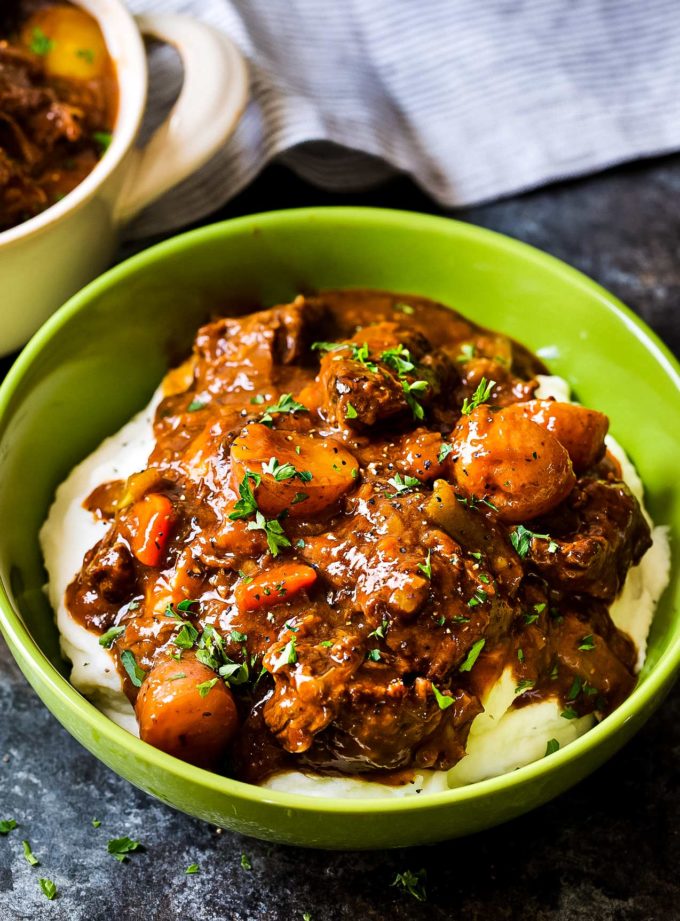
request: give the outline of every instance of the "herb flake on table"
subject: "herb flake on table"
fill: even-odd
[[[0,835],[7,835],[12,830],[17,828],[18,824],[15,819],[9,819],[5,820],[0,820]]]
[[[242,853],[240,859],[240,864],[243,869],[248,871],[252,870],[252,864],[247,854]]]
[[[397,873],[391,885],[402,889],[417,900],[422,902],[426,901],[426,882],[427,874],[424,868],[414,872],[410,870],[406,870],[402,873]]]
[[[129,854],[143,849],[141,843],[126,836],[118,838],[110,839],[107,844],[107,850],[118,862],[126,862]]]
[[[195,863],[190,865],[186,868],[185,873],[187,875],[194,875],[199,873],[199,865]]]
[[[56,897],[58,891],[56,884],[52,880],[45,878],[39,878],[39,886],[44,896],[51,901]]]
[[[24,839],[22,842],[24,856],[27,862],[32,866],[39,865],[39,861],[37,857],[33,854],[30,844],[28,840]]]

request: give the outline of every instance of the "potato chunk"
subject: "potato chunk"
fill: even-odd
[[[287,510],[289,517],[300,517],[322,513],[331,507],[355,484],[358,474],[358,463],[352,454],[336,441],[304,434],[271,429],[262,424],[254,423],[245,428],[231,445],[232,485],[236,490],[248,472],[257,475],[253,489],[260,511],[267,516],[276,516]]]
[[[547,430],[516,412],[493,411],[486,406],[482,406],[461,417],[453,433],[454,452],[452,464],[457,490],[468,498],[485,499],[493,504],[502,520],[513,522],[525,521],[546,513],[564,500],[574,487],[576,480],[568,452]]]

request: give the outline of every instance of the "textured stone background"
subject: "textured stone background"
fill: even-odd
[[[22,826],[0,841],[0,920],[131,921],[260,921],[295,921],[308,911],[313,921],[397,921],[427,919],[574,921],[651,921],[680,918],[680,800],[677,789],[680,748],[680,694],[677,690],[633,742],[588,780],[552,803],[512,823],[468,839],[425,848],[378,853],[327,853],[274,846],[222,832],[164,807],[116,776],[73,741],[40,703],[19,672],[0,639],[0,818],[14,817]],[[516,236],[553,253],[597,279],[642,315],[678,354],[680,350],[680,157],[620,168],[609,173],[461,212],[455,216]],[[282,167],[272,167],[245,193],[215,217],[308,204],[366,204],[436,212],[437,208],[407,180],[400,178],[370,193],[339,197],[306,186]],[[427,904],[389,886],[398,871],[427,869]],[[147,850],[121,865],[106,853],[106,840],[126,834],[143,842]],[[57,900],[48,903],[38,889],[38,876],[53,878],[60,890]],[[28,838],[42,865],[32,869],[22,856],[21,838]],[[191,862],[201,865],[198,876],[185,876],[184,870]],[[241,868],[241,853],[248,854],[253,870]],[[90,825],[93,816],[103,823],[97,830]]]

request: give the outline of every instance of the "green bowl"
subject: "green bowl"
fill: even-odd
[[[680,589],[677,568],[654,621],[647,661],[635,691],[617,711],[584,736],[553,755],[511,774],[442,793],[407,799],[361,801],[307,797],[268,791],[195,768],[140,742],[103,716],[68,683],[52,615],[42,590],[45,579],[37,536],[57,485],[72,467],[146,403],[170,362],[182,357],[197,326],[211,311],[281,302],[314,288],[364,286],[428,296],[448,304],[478,322],[511,334],[533,349],[552,349],[551,369],[569,379],[581,400],[610,414],[612,431],[630,453],[646,484],[649,509],[656,522],[669,524],[676,542],[680,528],[680,488],[676,471],[680,447],[680,369],[665,347],[628,309],[583,275],[539,251],[486,230],[445,219],[369,209],[327,208],[287,211],[238,219],[187,233],[148,250],[108,272],[70,300],[33,338],[12,369],[0,391],[0,626],[23,673],[51,712],[85,747],[126,779],[176,808],[228,829],[275,841],[326,848],[382,848],[425,843],[467,834],[507,820],[552,798],[594,770],[640,728],[670,689],[680,660]]]

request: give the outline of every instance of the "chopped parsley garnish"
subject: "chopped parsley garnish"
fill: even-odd
[[[391,886],[402,888],[404,890],[417,900],[424,902],[427,898],[425,885],[427,876],[425,868],[415,872],[408,870],[397,874]]]
[[[99,637],[99,645],[106,648],[110,648],[114,641],[125,632],[125,626],[116,626],[112,627]]]
[[[303,538],[299,538],[295,543],[295,547],[301,549],[305,547],[305,542]]]
[[[523,650],[520,646],[517,651],[517,657],[519,662],[522,663],[525,661],[525,655]]]
[[[267,544],[272,556],[276,557],[282,548],[286,548],[291,546],[291,542],[285,534],[281,525],[277,519],[267,520],[261,512],[257,511],[255,515],[255,521],[249,522],[247,526],[249,530],[263,530],[266,536]]]
[[[380,358],[387,366],[397,373],[400,378],[409,372],[414,370],[416,366],[411,359],[410,351],[401,344],[395,347],[382,352]]]
[[[467,603],[469,607],[473,607],[483,603],[487,600],[488,596],[487,592],[480,588],[477,588],[472,596]]]
[[[47,878],[39,878],[39,885],[42,892],[49,901],[53,900],[57,894],[57,886],[53,881]]]
[[[445,710],[455,702],[453,697],[441,693],[434,683],[432,683],[432,690],[438,705],[441,710]]]
[[[185,875],[194,875],[199,873],[199,865],[194,863],[188,866],[185,871]]]
[[[467,497],[456,493],[456,498],[462,505],[471,509],[477,509],[481,503],[495,511],[499,509],[488,499],[485,496],[481,498],[473,495]]]
[[[241,867],[245,870],[252,870],[252,864],[247,854],[243,853],[241,854],[240,863]]]
[[[534,684],[533,680],[527,679],[521,679],[518,684],[515,688],[515,694],[522,694],[527,690],[533,688]]]
[[[401,312],[407,315],[411,315],[415,312],[414,308],[410,305],[405,303],[399,302],[394,305],[393,309],[396,311]]]
[[[425,562],[417,564],[417,568],[426,576],[426,578],[431,580],[432,575],[431,558],[431,552],[429,549],[427,555]]]
[[[298,660],[296,646],[296,638],[293,636],[284,647],[282,651],[282,655],[287,664],[295,664]]]
[[[27,862],[32,866],[39,865],[39,860],[35,856],[32,851],[30,844],[28,840],[23,840],[22,843],[23,848],[24,856]]]
[[[406,400],[412,412],[413,416],[416,420],[423,420],[425,414],[422,406],[414,394],[422,393],[430,386],[425,380],[417,380],[410,384],[407,380],[402,380],[402,388],[404,392]]]
[[[192,413],[204,408],[206,404],[203,402],[198,400],[194,400],[190,402],[187,408],[187,411]]]
[[[16,820],[12,819],[8,819],[6,820],[0,820],[0,835],[6,835],[12,830],[17,828],[17,824]]]
[[[578,716],[577,712],[573,708],[569,707],[561,712],[561,717],[565,719],[570,720],[577,718]]]
[[[124,862],[128,859],[127,855],[135,851],[142,849],[142,845],[137,841],[133,840],[126,836],[109,840],[107,846],[107,850],[118,862]]]
[[[346,405],[346,409],[345,418],[348,419],[354,419],[358,417],[358,414],[356,409],[349,401]]]
[[[240,663],[230,662],[218,668],[218,673],[229,685],[237,686],[246,683],[249,678],[249,670],[247,662]]]
[[[481,638],[473,644],[461,666],[459,667],[459,671],[464,672],[469,672],[476,662],[485,644],[485,638]]]
[[[312,342],[311,349],[322,352],[332,352],[348,348],[349,347],[348,343],[323,341]]]
[[[575,676],[572,684],[566,697],[566,701],[572,701],[576,699],[581,691],[582,687],[582,682],[580,676]]]
[[[389,627],[389,621],[384,617],[381,624],[374,630],[369,633],[369,637],[375,637],[379,638],[384,639],[387,631]]]
[[[525,623],[528,625],[535,623],[539,617],[538,613],[533,612],[533,613],[528,612],[523,615]]]
[[[475,357],[476,353],[475,346],[471,343],[463,343],[461,346],[460,354],[457,358],[457,361],[463,363],[471,360]]]
[[[297,492],[291,501],[291,505],[299,504],[299,503],[304,501],[309,498],[309,494],[302,492]],[[304,542],[303,545],[304,547]]]
[[[253,581],[253,577],[249,576],[242,570],[238,570],[238,574],[243,584],[248,584]]]
[[[99,828],[102,824],[100,820],[93,818],[91,822],[93,828]]]
[[[180,680],[186,678],[186,673],[182,672],[179,672],[169,677],[167,680],[171,681]]]
[[[243,643],[247,642],[247,634],[244,633],[236,629],[232,629],[230,632],[230,638],[233,642],[238,643]]]
[[[193,599],[184,599],[176,605],[178,611],[185,613],[190,610],[192,605],[198,605],[200,601]]]
[[[332,647],[334,644],[332,640],[324,640],[326,641],[321,641],[319,645],[323,647]],[[374,634],[368,634],[370,635],[368,636],[372,635]]]
[[[251,479],[256,489],[261,484],[261,475],[247,471],[239,486],[239,500],[235,503],[234,510],[229,516],[229,520],[236,520],[245,518],[257,512],[258,508],[254,494],[249,482]]]
[[[123,651],[120,656],[121,662],[131,681],[135,687],[140,687],[146,676],[146,672],[138,665],[134,653],[129,649]]]
[[[193,625],[187,622],[184,622],[179,632],[174,638],[174,645],[182,649],[192,649],[198,639],[199,633]]]
[[[308,408],[293,399],[292,394],[288,393],[282,395],[276,403],[265,408],[265,412],[259,421],[266,425],[271,425],[274,414],[292,414],[298,412],[308,412]]]
[[[496,383],[494,380],[488,381],[483,376],[472,396],[471,400],[465,398],[462,405],[461,410],[462,414],[468,415],[480,405],[487,402]]]
[[[539,539],[549,540],[548,552],[553,553],[557,551],[558,545],[551,538],[549,534],[539,534],[531,531],[524,526],[520,524],[515,530],[510,533],[510,542],[515,550],[522,559],[526,557],[530,549],[532,540]]]
[[[42,56],[47,55],[54,47],[54,41],[48,37],[42,29],[38,27],[33,29],[30,45],[30,50],[35,54]]]
[[[108,149],[112,141],[112,136],[111,132],[101,131],[97,131],[92,134],[93,141],[99,145],[103,154]]]
[[[446,458],[449,454],[453,452],[454,448],[452,444],[446,443],[442,443],[441,447],[438,454],[438,461],[440,464],[443,463]]]
[[[201,698],[205,698],[216,684],[220,678],[216,677],[196,685],[196,689],[197,689]]]
[[[258,394],[250,398],[250,405],[261,405],[264,401],[264,397],[262,394]]]
[[[364,365],[369,370],[375,373],[378,369],[376,363],[369,360],[369,351],[367,343],[365,343],[360,347],[354,344],[352,347],[352,359]]]
[[[89,48],[81,48],[76,51],[76,56],[81,59],[85,61],[90,65],[94,63],[95,55],[93,50]]]
[[[547,741],[545,756],[553,754],[560,749],[560,744],[558,740],[553,738]]]
[[[403,477],[398,472],[395,476],[389,479],[388,482],[394,489],[396,491],[387,497],[393,498],[414,488],[421,486],[421,482],[417,478],[407,475]]]
[[[582,638],[581,643],[578,647],[578,650],[585,651],[589,651],[595,648],[595,644],[592,633]]]
[[[379,649],[375,648],[367,651],[366,658],[371,661],[376,662],[381,661],[381,654]]]
[[[281,482],[294,478],[298,478],[303,482],[308,482],[313,478],[311,471],[299,471],[291,463],[280,464],[276,457],[271,457],[268,463],[262,465],[262,472],[273,476],[276,481]]]

